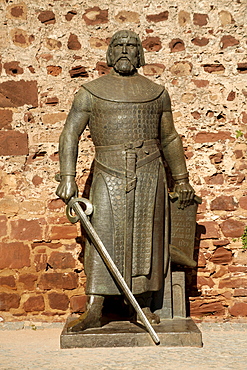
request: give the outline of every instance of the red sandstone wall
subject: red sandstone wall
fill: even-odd
[[[0,0],[1,27],[0,32],[0,185],[0,316],[6,320],[19,320],[35,318],[39,320],[64,320],[69,313],[85,309],[85,275],[79,258],[83,243],[79,225],[70,225],[64,214],[64,204],[55,197],[56,182],[53,175],[58,172],[58,139],[74,95],[81,84],[109,71],[105,63],[105,54],[110,37],[117,30],[125,28],[134,30],[141,36],[147,63],[140,72],[158,83],[165,85],[171,96],[176,127],[182,136],[191,180],[198,194],[204,197],[203,204],[199,207],[197,248],[196,252],[199,256],[198,268],[189,275],[192,315],[205,320],[209,318],[232,318],[247,315],[247,253],[242,247],[241,237],[245,228],[247,215],[246,162],[246,125],[247,121],[246,98],[247,94],[246,79],[247,68],[245,22],[246,4],[241,0],[231,2],[222,0],[217,6],[205,1],[186,3],[182,1],[145,1],[139,0],[120,2],[88,1],[14,1]],[[93,154],[90,134],[87,130],[81,141],[77,180],[83,192]]]

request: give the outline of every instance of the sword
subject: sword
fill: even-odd
[[[88,199],[82,198],[72,198],[69,202],[66,208],[66,214],[70,222],[74,223],[80,220],[84,229],[94,245],[108,269],[118,285],[122,290],[125,296],[131,304],[139,316],[143,324],[149,333],[151,337],[156,345],[160,344],[159,338],[157,334],[141,309],[139,305],[124,279],[115,264],[108,252],[106,248],[93,227],[87,216],[93,212],[93,207],[91,203]],[[83,210],[80,204],[84,204],[85,210]]]

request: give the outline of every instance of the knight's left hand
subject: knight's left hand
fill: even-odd
[[[187,179],[182,180],[178,181],[177,181],[174,188],[174,192],[178,194],[178,208],[184,209],[186,207],[191,204],[192,201],[194,197],[195,192],[194,190]]]

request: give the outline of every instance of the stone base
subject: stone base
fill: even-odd
[[[125,321],[113,321],[100,328],[95,328],[87,329],[81,332],[73,333],[67,331],[67,324],[73,319],[69,316],[60,337],[60,344],[61,348],[82,348],[105,347],[134,347],[155,346],[155,344],[142,324]],[[152,325],[160,338],[160,346],[173,347],[182,347],[186,346],[197,347],[202,347],[202,336],[200,331],[191,318],[176,318],[170,319],[162,320],[160,324]]]

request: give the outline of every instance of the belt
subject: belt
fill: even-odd
[[[125,178],[126,176],[126,171],[120,171],[109,167],[103,164],[96,159],[95,160],[95,164],[97,168],[102,170],[107,173],[113,176],[121,178]],[[145,165],[146,164],[151,162],[156,159],[160,157],[161,155],[159,150],[156,150],[156,151],[148,155],[144,158],[136,161],[136,169],[137,169]]]

